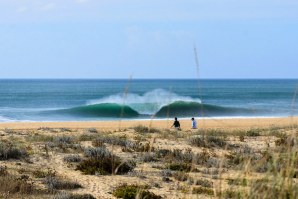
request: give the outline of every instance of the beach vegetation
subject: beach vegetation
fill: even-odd
[[[96,199],[93,195],[89,194],[78,194],[70,193],[63,191],[61,192],[59,192],[55,194],[52,198],[53,199]]]
[[[98,130],[95,128],[87,128],[89,129],[85,129],[85,133],[98,133]]]
[[[134,198],[143,199],[161,199],[162,197],[155,194],[146,190],[146,187],[138,185],[130,185],[124,184],[119,186],[113,191],[113,195],[117,198],[128,199],[136,199]]]
[[[85,151],[85,156],[89,158],[88,159],[83,160],[77,167],[76,169],[82,171],[84,174],[89,175],[93,175],[97,174],[100,175],[119,174],[119,175],[128,173],[128,172],[134,170],[132,169],[136,166],[135,162],[131,161],[122,161],[120,157],[114,155],[107,149],[102,147],[100,148],[87,148]]]
[[[146,152],[141,156],[141,160],[144,162],[157,162],[158,160],[155,154],[154,153]]]
[[[73,131],[69,128],[60,128],[60,130],[59,128],[60,132],[71,132]]]
[[[26,176],[22,177],[23,176],[19,177],[11,175],[2,175],[4,176],[0,176],[0,180],[1,184],[0,189],[0,193],[9,193],[9,195],[18,194],[30,195],[36,193],[38,193],[38,190],[34,187],[34,183],[27,177]]]
[[[200,187],[211,188],[213,187],[213,182],[209,180],[200,178],[198,179],[194,179],[192,184],[202,186]]]
[[[77,163],[82,161],[82,159],[80,155],[76,154],[72,154],[70,155],[66,155],[63,159],[64,162],[71,163]]]
[[[179,163],[173,162],[175,163],[171,163],[167,164],[166,168],[167,168],[174,171],[183,171],[187,172],[191,171],[192,167],[191,164],[183,163]]]
[[[2,165],[0,165],[0,176],[4,176],[8,174],[7,167]]]
[[[10,142],[6,142],[0,141],[0,160],[18,159],[20,159],[28,157],[28,153],[26,149],[25,148],[20,146],[16,146],[15,144]]]
[[[68,180],[63,179],[53,176],[47,176],[43,181],[47,188],[50,192],[54,192],[56,190],[64,190],[75,189],[82,188],[82,187],[79,183],[70,181]]]
[[[192,194],[201,194],[212,195],[210,196],[214,195],[214,190],[210,188],[202,187],[193,187],[192,192]]]
[[[173,175],[174,179],[178,180],[179,181],[183,181],[181,182],[186,181],[190,178],[189,175],[190,174],[186,174],[188,173],[181,171],[177,171],[179,172],[174,172]]]
[[[208,148],[217,147],[221,148],[225,148],[229,146],[225,140],[224,138],[216,136],[211,136],[208,135],[204,136],[198,136],[190,138],[189,142],[192,146]]]
[[[55,177],[56,175],[56,171],[49,168],[45,169],[37,169],[32,172],[32,175],[36,178],[42,178],[51,177]]]
[[[151,127],[150,128],[143,125],[140,125],[133,127],[133,130],[138,133],[159,133],[160,131],[159,129]]]

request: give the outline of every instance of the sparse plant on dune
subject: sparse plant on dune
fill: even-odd
[[[82,187],[79,183],[70,181],[63,179],[58,178],[58,177],[49,176],[44,179],[44,184],[47,186],[48,190],[52,192],[56,190],[74,189],[82,188]]]
[[[4,142],[0,141],[0,160],[17,159],[19,159],[24,158],[28,156],[28,153],[25,148],[16,146],[16,145],[10,142]]]
[[[86,149],[85,154],[85,155],[89,158],[84,160],[78,165],[76,169],[81,171],[85,174],[93,175],[97,174],[102,175],[117,174],[121,175],[127,173],[132,170],[136,166],[135,162],[131,161],[122,161],[119,157],[114,155],[105,148],[90,148]]]
[[[51,198],[54,199],[96,199],[95,197],[90,194],[78,194],[68,193],[64,191],[63,192],[59,192]]]
[[[146,187],[137,185],[130,185],[124,184],[119,186],[113,191],[113,195],[118,198],[127,199],[133,199],[137,198],[142,199],[161,199],[162,197],[155,194],[146,190]]]

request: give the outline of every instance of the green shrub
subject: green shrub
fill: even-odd
[[[109,150],[103,147],[94,148],[88,147],[90,148],[86,148],[84,152],[85,156],[89,157],[90,158],[100,159],[103,158],[111,158],[112,156],[112,155],[109,151]]]
[[[178,171],[183,171],[187,172],[191,171],[191,166],[190,164],[182,163],[171,163],[167,165],[167,168],[171,170]]]
[[[199,185],[203,187],[210,188],[214,187],[213,186],[213,182],[205,179],[196,179],[194,183],[195,185]]]
[[[244,179],[227,179],[229,185],[236,185],[243,186],[247,186],[248,182],[246,178],[242,178]]]
[[[64,192],[60,192],[58,193],[53,197],[51,198],[54,199],[96,199],[95,197],[90,194],[75,194]]]
[[[189,140],[190,144],[197,147],[201,147],[208,148],[217,147],[224,148],[229,146],[225,140],[224,138],[216,136],[211,136],[207,135],[209,136],[200,136],[194,137]]]
[[[259,136],[260,136],[260,131],[262,130],[258,129],[251,129],[246,132],[246,136],[254,137]]]
[[[89,128],[84,130],[86,131],[84,132],[89,133],[98,133],[97,129],[95,128]]]
[[[72,155],[68,155],[63,158],[63,161],[70,163],[75,163],[83,161],[82,160],[82,159],[78,154],[74,154]]]
[[[128,172],[133,170],[136,165],[134,162],[130,161],[122,162],[119,157],[115,156],[111,156],[109,157],[105,157],[98,159],[94,158],[90,158],[81,162],[77,167],[76,170],[81,170],[84,174],[89,175],[93,175],[97,174],[102,175],[115,174],[119,174],[119,175],[128,173]]]
[[[145,126],[141,125],[139,125],[134,127],[133,126],[134,131],[138,133],[159,133],[160,131],[159,129],[153,128],[149,128]]]
[[[146,190],[143,189],[145,188],[137,185],[122,185],[118,187],[113,191],[113,195],[118,198],[127,199],[136,199],[134,198],[143,199],[161,199],[162,197],[155,194]]]
[[[184,172],[179,171],[174,173],[173,172],[173,176],[176,180],[181,181],[187,181],[189,179],[189,175],[188,174]]]
[[[54,170],[52,170],[48,168],[49,169],[45,170],[39,169],[32,172],[34,173],[32,173],[35,178],[41,178],[52,177],[56,176],[56,171]]]
[[[0,141],[0,160],[18,159],[24,158],[28,156],[28,155],[27,151],[23,148],[20,148],[11,143],[5,143]]]
[[[213,189],[201,187],[194,187],[192,191],[193,194],[203,194],[210,195],[214,195],[214,193]]]

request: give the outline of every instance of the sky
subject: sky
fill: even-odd
[[[0,0],[0,78],[127,78],[131,77],[136,78],[298,78],[298,0],[142,0]],[[199,68],[195,65],[194,44],[197,49]]]

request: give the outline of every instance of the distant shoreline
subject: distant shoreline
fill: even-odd
[[[152,120],[124,120],[102,121],[83,121],[61,122],[20,122],[0,123],[0,130],[9,129],[37,129],[42,127],[55,128],[69,128],[73,129],[94,128],[110,131],[109,130],[123,129],[128,128],[139,125],[143,125],[156,128],[170,128],[174,119],[166,119],[162,120],[154,119]],[[198,125],[199,129],[202,128],[237,129],[258,128],[262,128],[278,126],[285,126],[298,125],[298,117],[278,117],[276,118],[236,118],[222,119],[206,118],[198,120]],[[191,120],[185,119],[180,119],[181,126],[183,130],[191,130]]]

